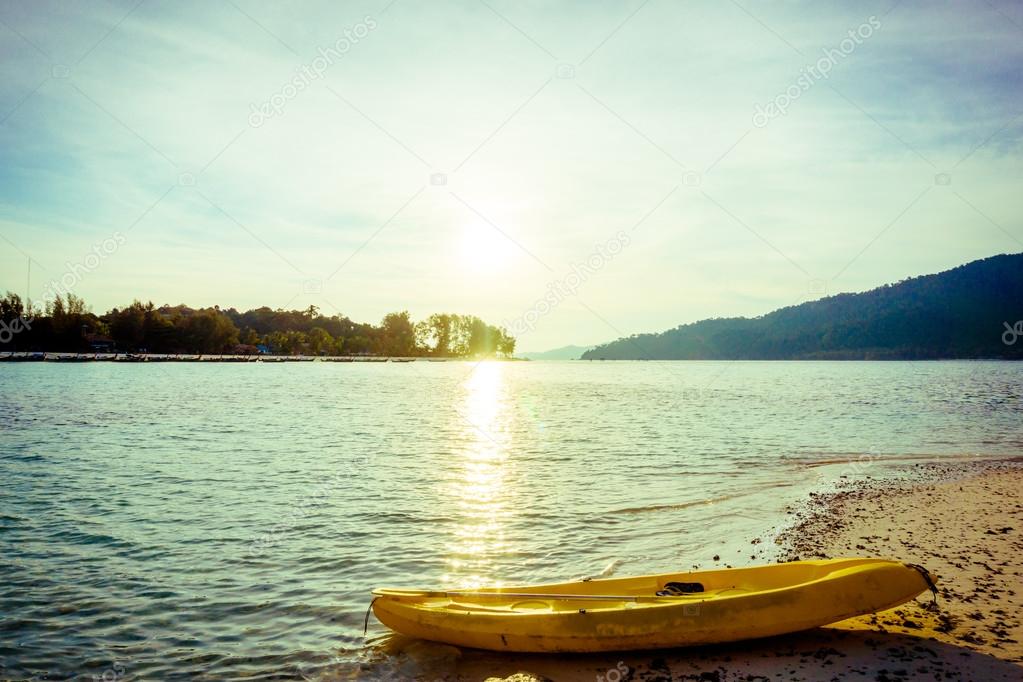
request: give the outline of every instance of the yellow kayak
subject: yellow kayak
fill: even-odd
[[[400,589],[374,589],[372,609],[379,621],[404,635],[465,647],[512,652],[590,652],[665,648],[719,643],[795,632],[894,607],[934,587],[935,578],[920,567],[889,560],[869,559],[832,559],[741,568],[466,591],[427,591]]]

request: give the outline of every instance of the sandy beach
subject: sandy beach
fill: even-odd
[[[447,668],[439,679],[528,681],[533,680],[667,681],[672,680],[1023,680],[1023,631],[1019,617],[1023,564],[1023,461],[915,465],[896,481],[868,478],[840,485],[837,492],[813,495],[793,513],[793,524],[776,537],[784,560],[854,556],[886,557],[921,564],[941,578],[936,606],[928,592],[896,609],[789,636],[700,649],[585,656],[495,655],[418,642],[403,649],[411,670]]]

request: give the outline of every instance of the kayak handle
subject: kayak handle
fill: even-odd
[[[368,624],[369,616],[372,610],[373,605],[379,598],[379,596],[375,596],[367,609],[364,620],[364,637],[368,631]]]
[[[927,569],[921,565],[912,563],[905,563],[904,565],[919,572],[932,594],[932,599],[934,604],[937,605],[937,601],[938,589],[934,579]]]

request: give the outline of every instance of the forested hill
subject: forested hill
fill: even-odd
[[[1023,253],[997,256],[972,262],[941,273],[912,278],[863,293],[842,294],[795,306],[783,308],[757,318],[715,318],[688,324],[657,334],[636,335],[598,346],[584,354],[581,359],[866,359],[1023,358],[1023,323],[1015,324],[1023,318]]]

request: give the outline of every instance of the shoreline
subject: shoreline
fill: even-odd
[[[1019,616],[1023,590],[1023,504],[1018,492],[1023,490],[1023,460],[1017,458],[957,464],[928,465],[914,481],[863,481],[825,496],[816,496],[798,516],[795,524],[779,536],[788,553],[783,560],[863,555],[888,556],[923,565],[939,577],[938,609],[932,609],[923,597],[892,611],[842,622],[851,628],[912,633],[1022,665],[1018,674],[1023,678],[1023,628]]]
[[[847,556],[877,556],[921,564],[940,577],[936,608],[929,592],[898,608],[791,635],[694,649],[563,656],[496,654],[395,638],[387,666],[419,679],[525,682],[603,680],[666,682],[673,680],[934,680],[1023,680],[1023,628],[1019,614],[1023,591],[1023,487],[1023,457],[947,463],[919,463],[902,467],[895,478],[865,477],[839,482],[834,491],[812,492],[792,513],[792,521],[774,535],[779,561]]]
[[[97,362],[126,362],[130,363],[155,362],[220,363],[253,363],[258,362],[273,363],[294,362],[377,363],[392,362],[397,363],[416,362],[457,362],[461,361],[478,362],[480,358],[448,356],[385,356],[363,355],[339,355],[317,356],[312,355],[232,354],[159,354],[137,353],[82,353],[60,352],[0,352],[0,362],[59,362],[74,363]],[[527,361],[516,358],[492,357],[485,360],[507,362]]]
[[[398,362],[421,361],[438,362],[481,361],[563,363],[603,362],[604,360],[576,358],[551,360],[530,358],[517,355],[509,357],[497,356],[483,358],[475,357],[419,355],[411,356],[356,355],[297,355],[210,353],[144,353],[99,351],[95,352],[43,351],[0,351],[0,362],[200,362],[299,362],[306,361],[341,362]],[[607,362],[628,363],[644,362],[665,363],[768,363],[772,364],[793,363],[801,364],[814,363],[900,363],[1023,362],[1023,358],[985,357],[950,357],[929,358],[860,358],[840,359],[836,358],[762,359],[656,359],[606,360]]]

